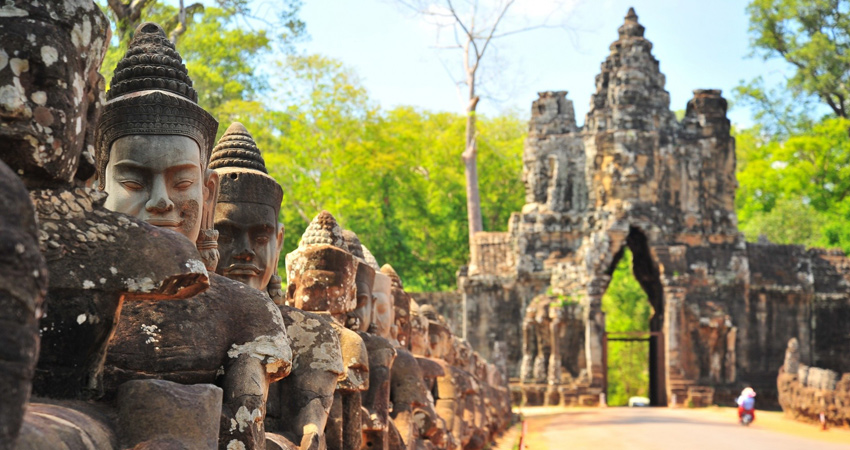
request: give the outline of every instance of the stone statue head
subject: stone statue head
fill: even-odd
[[[342,229],[331,214],[323,210],[313,220],[305,231],[297,249],[286,256],[287,281],[287,303],[294,307],[308,311],[330,313],[338,323],[344,324],[348,314],[356,308],[356,282],[357,260],[348,250],[342,234]]]
[[[455,360],[453,364],[468,371],[474,373],[473,351],[470,345],[467,341],[456,336],[452,336],[451,344],[454,349]]]
[[[430,356],[430,342],[428,332],[429,325],[426,317],[420,313],[420,307],[415,300],[411,300],[410,315],[411,332],[410,337],[410,350],[414,355],[423,356]]]
[[[393,336],[392,332],[394,313],[393,307],[392,284],[391,278],[382,272],[375,273],[375,279],[373,287],[372,321],[369,332],[390,340]]]
[[[393,336],[402,348],[408,348],[410,341],[410,306],[411,298],[404,290],[401,279],[394,269],[388,264],[385,264],[380,270],[390,277],[392,281],[393,309]]]
[[[180,56],[159,25],[150,22],[139,25],[124,57],[117,65],[101,121],[97,128],[97,186],[108,193],[106,208],[136,217],[157,226],[171,228],[195,242],[203,229],[211,229],[218,186],[218,175],[207,167],[218,124],[212,116],[197,104],[197,95]]]
[[[281,186],[267,173],[264,161],[251,135],[241,123],[234,122],[226,131],[213,151],[209,167],[218,174],[220,182],[219,196],[215,209],[215,228],[218,232],[219,263],[216,271],[222,275],[265,292],[270,280],[276,271],[283,239],[284,227],[278,220],[283,193]]]
[[[455,358],[455,349],[453,345],[451,332],[447,325],[443,322],[438,320],[429,320],[429,331],[430,349],[431,357],[442,359],[452,365]],[[429,309],[431,305],[423,305],[420,309],[421,311]]]
[[[364,248],[356,234],[352,231],[348,230],[343,230],[343,237],[351,253],[357,258],[356,287],[356,307],[350,314],[346,324],[348,328],[364,332],[368,331],[371,324],[372,316],[372,293],[375,276],[377,269],[371,266],[365,259]]]
[[[31,187],[70,182],[79,171],[78,177],[87,178],[93,173],[90,149],[94,146],[93,128],[88,125],[97,121],[103,101],[102,97],[103,79],[98,72],[109,38],[108,20],[94,2],[12,0],[5,2],[0,15],[0,33],[3,37],[0,47],[0,139],[3,143],[2,160]]]

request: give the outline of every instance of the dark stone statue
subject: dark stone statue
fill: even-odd
[[[97,174],[99,187],[108,193],[107,208],[130,215],[162,228],[175,231],[209,250],[203,239],[215,234],[201,231],[211,228],[219,182],[218,176],[208,165],[218,123],[196,103],[197,97],[179,54],[158,25],[145,22],[137,28],[124,58],[119,62],[97,134]],[[110,345],[106,367],[108,392],[114,392],[120,384],[133,379],[163,379],[185,384],[206,383],[218,385],[224,391],[219,443],[220,448],[265,448],[263,421],[268,385],[289,374],[291,355],[283,320],[278,309],[266,294],[244,284],[210,273],[210,289],[186,300],[167,302],[137,302],[124,308],[121,319]],[[212,251],[204,263],[213,266],[217,257]]]
[[[269,287],[275,275],[283,239],[283,225],[277,222],[283,194],[282,187],[267,173],[263,158],[248,130],[241,123],[232,123],[213,150],[210,167],[218,173],[221,183],[215,217],[215,225],[219,235],[220,264],[217,273],[273,295]],[[339,340],[332,326],[321,316],[279,304],[293,353],[291,374],[285,379],[270,386],[265,421],[269,449],[273,444],[281,448],[319,449],[325,447],[324,431],[338,377],[344,373]]]

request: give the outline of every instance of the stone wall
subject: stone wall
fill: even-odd
[[[786,372],[784,365],[780,370],[777,379],[777,386],[779,402],[786,415],[796,420],[815,423],[820,423],[820,413],[824,414],[825,421],[831,426],[850,426],[850,373],[840,373],[830,370],[807,366],[800,364],[796,372]]]

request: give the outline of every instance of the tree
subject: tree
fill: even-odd
[[[157,22],[166,29],[171,40],[176,44],[178,38],[184,34],[192,23],[195,16],[204,12],[204,5],[199,1],[186,6],[183,0],[178,0],[178,7],[164,5],[157,0],[106,0],[106,10],[115,27],[115,34],[118,38],[119,45],[126,45],[132,37],[132,33],[138,25],[149,18],[152,9],[159,7],[159,12],[170,11],[168,15],[158,15]],[[236,18],[240,18],[248,22],[259,23],[266,29],[277,30],[279,34],[273,34],[275,39],[286,46],[305,34],[305,23],[298,18],[302,0],[276,0],[272,5],[254,0],[216,0],[216,5]]]
[[[287,225],[284,252],[293,251],[310,220],[322,209],[330,210],[345,228],[355,231],[380,262],[393,264],[410,290],[444,290],[456,285],[455,270],[468,259],[463,169],[459,164],[452,164],[463,141],[464,117],[459,114],[426,112],[409,107],[381,110],[369,99],[356,74],[337,61],[317,55],[290,55],[277,69],[278,79],[274,81],[272,102],[279,110],[260,113],[250,110],[223,114],[222,121],[240,120],[249,128],[263,151],[269,173],[283,185],[285,194],[281,220]],[[524,121],[510,114],[492,119],[481,117],[478,124],[484,134],[478,144],[486,174],[481,180],[485,191],[482,201],[489,213],[487,220],[504,229],[510,212],[521,208],[523,197],[520,177],[522,145],[525,136]]]
[[[483,230],[477,159],[478,151],[478,133],[476,112],[480,97],[479,93],[482,65],[485,57],[495,41],[504,37],[538,28],[547,27],[550,15],[541,23],[534,25],[525,25],[508,28],[506,22],[509,17],[508,12],[517,0],[497,0],[495,4],[489,6],[478,0],[399,0],[400,4],[431,20],[440,29],[449,28],[453,39],[449,44],[438,43],[438,48],[460,50],[463,72],[462,79],[456,81],[459,87],[466,86],[466,90],[464,149],[461,155],[464,166],[469,248],[472,253],[476,247],[472,245],[474,234]],[[474,262],[477,258],[471,254],[469,259]]]
[[[850,110],[850,0],[753,0],[747,8],[750,24],[751,46],[766,58],[781,57],[794,67],[794,75],[787,80],[787,87],[792,93],[816,96],[829,107],[836,116],[847,117]]]

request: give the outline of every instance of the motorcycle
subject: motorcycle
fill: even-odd
[[[744,410],[743,414],[742,414],[740,419],[740,423],[745,426],[749,426],[752,422],[754,418],[754,415],[752,410]]]

